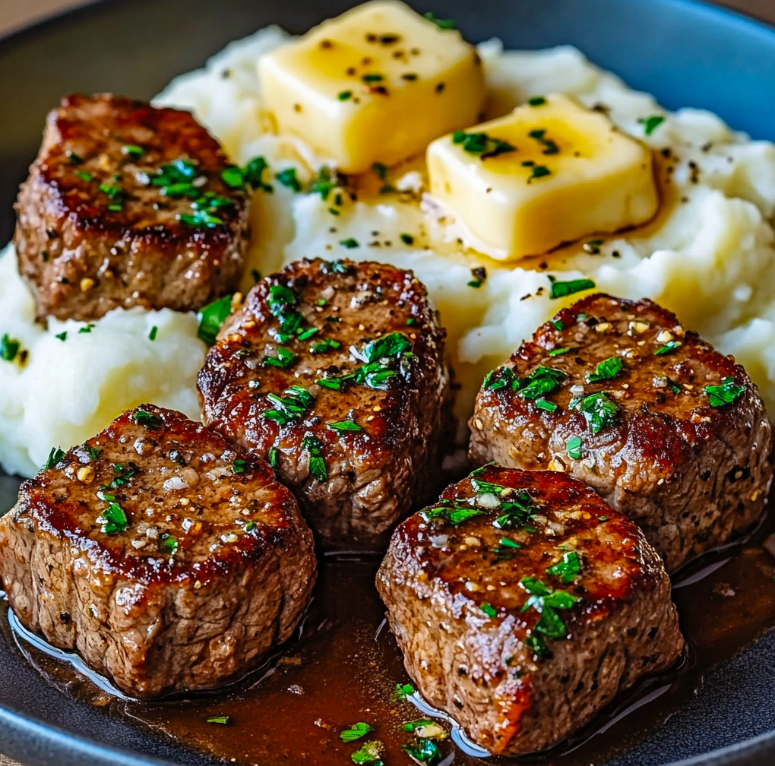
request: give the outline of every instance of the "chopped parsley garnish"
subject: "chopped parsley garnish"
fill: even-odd
[[[317,174],[308,185],[307,193],[319,193],[322,199],[327,200],[332,190],[338,186],[338,183],[334,173],[328,166],[321,166]]]
[[[94,176],[90,173],[81,171],[75,171],[75,175],[81,180],[86,182],[90,182],[94,180]]]
[[[88,324],[78,329],[78,333],[81,334],[86,334],[91,333],[95,325],[91,324]]]
[[[232,462],[232,472],[235,474],[242,474],[247,470],[248,466],[248,462],[245,460],[237,459]]]
[[[571,409],[578,409],[584,414],[592,434],[596,434],[613,425],[618,416],[619,407],[609,396],[607,392],[603,391],[584,397],[575,397],[570,404]]]
[[[313,327],[302,330],[297,330],[297,334],[298,340],[303,341],[307,340],[312,337],[319,333],[319,329]]]
[[[352,238],[348,238],[339,242],[340,245],[348,249],[354,249],[360,247],[359,243],[356,239]]]
[[[721,386],[708,386],[704,388],[708,398],[710,406],[718,408],[735,402],[743,396],[745,391],[744,386],[735,384],[732,377],[728,377],[723,379]]]
[[[231,313],[232,296],[224,296],[201,309],[198,315],[198,337],[210,346],[215,344],[218,332],[225,321]]]
[[[98,448],[87,445],[84,445],[84,450],[91,460],[97,460],[100,454],[100,449]]]
[[[532,182],[532,180],[545,177],[551,175],[551,171],[545,166],[541,165],[536,165],[532,167],[531,174],[528,179],[528,183]]]
[[[284,186],[295,192],[301,192],[302,188],[301,184],[296,175],[296,169],[291,167],[276,173],[275,178]]]
[[[522,614],[531,608],[540,613],[540,617],[533,630],[533,637],[540,640],[540,636],[535,636],[535,632],[552,639],[565,639],[568,635],[568,628],[556,611],[570,609],[579,601],[578,597],[562,590],[552,590],[539,580],[531,577],[525,577],[519,582],[522,587],[530,596],[521,610]],[[537,655],[542,656],[541,652],[535,651]]]
[[[572,459],[576,460],[581,459],[583,442],[581,437],[570,437],[566,443],[566,454]]]
[[[414,745],[405,745],[401,747],[414,761],[422,766],[437,766],[441,760],[441,752],[438,746],[432,739],[422,738],[418,738]]]
[[[671,353],[679,348],[682,344],[680,341],[670,340],[662,346],[657,349],[654,353],[654,355],[665,355]]]
[[[378,741],[371,741],[363,744],[359,750],[351,754],[351,759],[353,763],[365,766],[384,766],[380,757],[383,747],[382,743]]]
[[[382,181],[386,180],[388,172],[388,167],[384,164],[380,162],[374,162],[372,165],[372,170],[378,177]]]
[[[514,385],[516,378],[511,368],[507,367],[501,367],[487,373],[483,381],[482,388],[488,390],[497,390]]]
[[[275,409],[267,410],[261,413],[262,417],[275,421],[280,425],[285,425],[300,418],[314,404],[314,397],[307,390],[300,386],[292,386],[284,391],[283,398],[271,392],[267,395],[267,399],[274,405]]]
[[[343,101],[350,100],[348,99],[352,98],[353,94],[351,90],[345,90],[347,91],[343,91],[339,92],[338,97],[337,95],[338,100]]]
[[[340,731],[340,739],[344,742],[353,742],[365,736],[368,732],[372,731],[372,726],[364,722],[353,723],[349,728]]]
[[[101,486],[101,490],[108,489],[115,489],[128,483],[131,478],[139,472],[139,468],[134,462],[129,462],[126,467],[120,463],[113,464],[112,468],[116,476],[108,485]]]
[[[542,153],[545,155],[551,155],[559,153],[559,146],[551,139],[546,138],[546,129],[537,129],[530,131],[529,136],[540,143],[544,147]]]
[[[207,719],[206,720],[207,723],[223,725],[227,725],[230,719],[229,716],[224,715],[222,716],[214,716]]]
[[[308,469],[311,476],[317,481],[321,483],[327,481],[328,477],[328,470],[323,455],[323,444],[315,435],[306,435],[302,441],[302,447],[308,454]]]
[[[273,193],[273,187],[263,181],[263,173],[268,170],[269,166],[265,158],[258,156],[250,161],[242,170],[243,182],[255,190],[261,190],[267,193]]]
[[[497,612],[495,608],[490,604],[486,602],[481,605],[481,609],[488,617],[493,618],[497,617]]]
[[[502,536],[499,541],[497,546],[492,551],[496,556],[498,560],[512,560],[516,554],[517,550],[521,547],[520,544]]]
[[[158,332],[158,328],[157,326],[153,326],[150,331],[148,337],[150,341],[155,341],[157,337]]]
[[[404,731],[413,732],[420,728],[435,725],[434,721],[426,719],[421,719],[403,724],[402,728]]]
[[[288,348],[281,346],[277,346],[276,351],[276,356],[264,356],[263,361],[264,365],[284,368],[288,368],[297,360],[297,356]]]
[[[216,216],[205,210],[195,210],[193,214],[183,213],[177,213],[176,219],[187,225],[198,228],[213,228],[224,223],[223,219]]]
[[[327,428],[339,432],[362,432],[363,428],[353,420],[344,420],[342,421],[327,423]]]
[[[536,96],[528,99],[528,105],[532,107],[537,107],[547,104],[546,98],[540,96]]]
[[[341,342],[329,338],[325,338],[310,345],[310,352],[313,354],[317,354],[324,353],[331,350],[338,350],[341,346]]]
[[[102,530],[102,532],[108,535],[113,535],[123,533],[128,528],[128,520],[126,515],[122,508],[113,501],[109,506],[101,515],[104,520]]]
[[[395,690],[392,698],[394,702],[398,702],[406,700],[410,696],[415,693],[414,687],[410,684],[396,684]]]
[[[65,452],[60,448],[56,447],[52,448],[44,465],[42,470],[47,470],[52,468],[60,461],[65,457]]]
[[[462,149],[467,153],[477,156],[483,159],[489,158],[516,151],[516,147],[509,143],[489,136],[485,133],[467,133],[464,131],[458,131],[453,133],[452,140],[455,145],[462,145]]]
[[[268,454],[268,460],[271,467],[276,469],[279,464],[279,451],[277,447],[270,447]]]
[[[637,121],[644,125],[644,132],[646,136],[650,136],[665,120],[665,117],[660,115],[653,115],[646,118],[641,118]]]
[[[55,335],[56,338],[61,341],[64,342],[66,341],[68,334],[67,330],[63,332]]]
[[[145,151],[141,146],[135,145],[123,145],[121,153],[134,159],[139,159],[144,155]]]
[[[82,157],[75,152],[69,149],[66,151],[66,155],[71,164],[75,165],[80,164],[84,161]]]
[[[365,363],[351,372],[343,375],[317,379],[317,383],[324,387],[335,390],[342,390],[351,384],[360,385],[379,390],[386,390],[392,381],[401,373],[408,374],[410,361],[413,356],[411,352],[412,343],[403,333],[395,332],[369,342],[359,351],[351,350],[352,355]]]
[[[240,168],[236,167],[228,167],[221,172],[221,179],[229,188],[236,189],[240,189],[244,186],[243,174]]]
[[[615,378],[621,371],[624,365],[620,357],[612,356],[603,361],[598,364],[593,372],[587,372],[585,378],[587,383],[595,383]]]
[[[21,345],[20,341],[10,338],[8,334],[4,334],[0,340],[0,359],[11,363],[18,355]]]
[[[503,503],[500,509],[501,513],[495,520],[493,524],[497,529],[511,529],[522,528],[526,526],[535,514],[536,509],[532,499],[525,490],[519,492],[516,499],[510,499]]]
[[[174,556],[178,549],[179,545],[177,538],[170,534],[165,534],[162,538],[159,546],[160,550]]]
[[[244,530],[245,532],[249,532],[254,531],[252,530],[256,528],[256,523],[253,521],[248,521],[244,526]]]
[[[487,277],[487,273],[485,267],[476,267],[471,269],[471,272],[473,279],[466,284],[470,287],[479,288],[484,283]]]
[[[559,409],[558,405],[554,403],[544,399],[537,399],[535,402],[536,407],[539,409],[550,412],[555,412]]]
[[[150,430],[154,430],[162,426],[162,419],[158,416],[145,410],[138,410],[134,413],[133,417],[136,423]]]
[[[411,234],[405,233],[401,233],[400,237],[403,243],[410,246],[414,244],[415,238]]]
[[[559,281],[554,277],[548,276],[551,283],[550,296],[551,299],[558,299],[582,291],[595,288],[595,283],[590,279],[578,279],[566,281]]]
[[[528,377],[514,380],[512,386],[519,396],[528,400],[535,400],[540,399],[560,388],[567,377],[566,373],[558,369],[541,366],[533,371]]]
[[[457,504],[449,500],[439,502],[438,506],[423,511],[422,515],[427,521],[440,520],[449,524],[456,526],[472,518],[483,515],[483,511],[477,508],[470,506]]]
[[[429,11],[424,14],[424,18],[433,23],[440,29],[444,31],[453,30],[458,29],[455,21],[451,19],[442,19],[437,17],[433,12]]]
[[[605,240],[599,239],[591,240],[583,244],[582,248],[586,252],[593,255],[597,255],[601,252],[600,248],[603,244]]]
[[[546,570],[547,574],[559,577],[562,583],[567,585],[573,582],[580,573],[581,569],[581,559],[576,551],[569,551],[564,553],[561,560]]]
[[[291,289],[281,284],[270,285],[267,302],[270,313],[278,319],[283,333],[289,336],[292,333],[297,331],[303,320],[303,316],[294,308],[297,302],[297,298]]]
[[[363,83],[371,84],[370,83],[382,82],[384,78],[382,74],[376,73],[367,73],[362,76]]]
[[[548,354],[550,356],[559,356],[567,353],[572,349],[566,348],[556,348],[549,351]]]

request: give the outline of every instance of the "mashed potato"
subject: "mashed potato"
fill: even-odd
[[[775,272],[772,219],[775,212],[775,146],[733,132],[713,114],[691,108],[668,114],[650,96],[630,90],[617,77],[599,70],[570,46],[536,52],[508,52],[496,40],[480,46],[490,93],[488,116],[501,115],[534,94],[566,93],[607,112],[620,128],[652,145],[671,180],[658,221],[627,234],[606,239],[598,254],[586,253],[581,244],[516,266],[495,262],[461,247],[451,226],[433,221],[421,209],[426,170],[420,159],[391,172],[391,183],[410,194],[362,194],[334,218],[320,195],[296,193],[275,182],[273,194],[256,193],[249,269],[265,274],[303,256],[344,257],[385,261],[414,271],[428,287],[449,333],[449,356],[459,383],[458,416],[466,421],[484,372],[507,357],[537,326],[579,295],[562,300],[549,300],[549,274],[561,280],[585,277],[593,279],[598,289],[629,298],[649,297],[676,312],[685,326],[695,330],[746,366],[775,413],[775,301],[771,286]],[[33,324],[31,298],[16,274],[10,253],[0,263],[0,334],[8,332],[30,349],[30,361],[23,370],[0,361],[0,460],[8,469],[29,474],[57,443],[67,447],[99,429],[120,410],[146,399],[196,415],[195,374],[204,357],[194,317],[170,312],[114,311],[98,323],[90,334],[77,334],[78,323],[52,323],[47,333]],[[302,182],[309,180],[324,161],[298,140],[275,135],[263,109],[255,66],[259,56],[290,39],[280,29],[270,28],[226,48],[203,69],[176,79],[155,103],[190,109],[223,143],[236,163],[264,155],[274,172],[293,166]],[[484,266],[488,277],[479,288],[470,287],[471,269]],[[642,119],[657,115],[665,120],[647,137]],[[152,325],[160,326],[156,342],[147,341]],[[68,340],[63,344],[53,336],[67,328]],[[340,244],[351,238],[360,244],[351,250]]]
[[[68,448],[95,434],[125,409],[147,401],[182,411],[198,420],[200,416],[195,381],[205,355],[205,346],[197,337],[196,316],[172,311],[113,310],[90,328],[83,322],[50,320],[46,330],[34,322],[34,300],[18,274],[12,245],[0,252],[0,333],[19,341],[28,355],[26,363],[0,361],[0,462],[6,471],[29,477],[37,472],[54,446]],[[153,327],[157,328],[155,340],[149,338]]]

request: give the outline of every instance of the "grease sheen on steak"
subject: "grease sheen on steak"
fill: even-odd
[[[247,245],[248,198],[243,190],[227,187],[220,174],[230,166],[218,142],[187,112],[163,108],[113,95],[72,95],[49,114],[43,143],[16,205],[18,216],[15,239],[20,271],[35,294],[38,316],[92,320],[112,309],[139,306],[150,309],[194,310],[237,288],[243,272]],[[208,214],[221,223],[215,225],[185,223],[186,217]]]
[[[92,668],[111,677],[122,690],[136,697],[148,698],[175,691],[216,687],[257,666],[273,646],[289,638],[306,608],[316,571],[311,533],[302,519],[293,495],[276,481],[268,465],[239,454],[219,436],[175,412],[144,405],[119,417],[105,431],[70,451],[53,466],[22,485],[17,506],[0,520],[0,575],[15,615],[27,628],[43,635],[53,646],[78,651]]]
[[[403,653],[407,670],[429,703],[451,714],[474,742],[495,754],[517,756],[553,746],[585,725],[596,713],[644,675],[667,670],[677,661],[684,645],[663,564],[636,526],[624,515],[612,509],[580,481],[557,472],[518,470],[489,465],[445,490],[438,505],[410,517],[397,528],[377,577],[377,588],[388,609],[388,618]]]
[[[565,471],[589,484],[610,504],[626,513],[640,526],[671,572],[689,559],[728,540],[732,534],[751,525],[762,513],[773,475],[769,459],[772,446],[771,427],[759,392],[743,368],[692,333],[683,331],[674,315],[648,300],[634,302],[602,295],[593,295],[560,312],[487,379],[477,398],[469,455],[475,465],[492,461],[525,469],[552,468]],[[560,371],[557,389],[536,400],[514,378],[524,381],[542,367]],[[614,375],[595,382],[596,373]]]
[[[391,526],[434,489],[433,472],[438,468],[442,449],[449,433],[448,376],[444,361],[444,335],[423,285],[409,272],[377,263],[317,260],[296,262],[252,288],[242,309],[229,319],[209,353],[198,381],[206,422],[234,442],[276,465],[279,477],[298,496],[303,513],[323,546],[331,549],[372,548],[386,544]]]

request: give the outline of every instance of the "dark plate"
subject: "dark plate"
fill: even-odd
[[[353,4],[345,0],[285,0],[279,3],[246,0],[125,0],[101,3],[19,33],[0,44],[0,103],[4,104],[0,124],[0,242],[8,241],[13,227],[12,201],[36,152],[46,111],[65,93],[111,91],[148,99],[175,75],[198,67],[228,42],[273,22],[297,33]],[[775,31],[710,6],[674,0],[467,0],[427,0],[421,7],[456,19],[471,40],[498,35],[508,47],[539,48],[568,43],[576,45],[595,62],[618,73],[634,87],[652,92],[667,107],[691,106],[707,108],[757,138],[775,139]],[[169,762],[208,766],[215,762],[104,713],[101,709],[73,701],[51,686],[19,656],[0,631],[0,750],[30,766],[147,766]],[[771,732],[775,707],[775,634],[771,632],[707,679],[690,703],[628,753],[614,759],[609,766],[658,766],[689,757],[682,764],[717,766],[772,766],[775,762],[775,732]],[[0,475],[0,513],[13,505],[16,482]]]

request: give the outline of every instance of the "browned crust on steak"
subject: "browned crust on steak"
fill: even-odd
[[[674,314],[647,300],[631,301],[594,294],[559,312],[553,321],[542,326],[496,373],[508,367],[521,379],[542,365],[560,370],[568,375],[560,390],[545,397],[560,408],[555,413],[542,410],[507,386],[495,391],[484,386],[478,396],[471,427],[470,459],[477,465],[492,461],[525,469],[551,468],[567,471],[598,491],[607,502],[628,514],[638,524],[672,571],[697,554],[725,543],[734,533],[749,527],[762,513],[773,476],[769,458],[772,447],[771,427],[759,391],[742,367],[718,352],[692,332],[684,332]],[[568,408],[574,394],[587,395],[607,390],[620,409],[614,425],[592,434],[583,413]],[[739,400],[721,407],[710,406],[705,386],[719,386],[727,377],[745,390]],[[587,384],[585,375],[610,356],[622,357],[623,369],[614,379]],[[574,436],[583,439],[582,459],[569,458],[566,442]],[[671,335],[681,345],[670,353],[655,355]],[[570,352],[552,357],[550,350],[568,348]]]
[[[49,315],[62,319],[93,320],[113,309],[140,306],[150,309],[196,310],[224,294],[236,290],[244,268],[248,238],[248,198],[243,190],[229,189],[220,178],[223,170],[231,166],[217,141],[189,113],[106,94],[96,96],[72,95],[49,114],[42,147],[20,192],[16,208],[18,215],[15,240],[20,271],[35,295],[39,318]],[[223,224],[210,228],[193,226],[178,220],[177,215],[194,213],[189,198],[170,196],[151,182],[159,169],[183,157],[195,162],[198,188],[232,202],[216,212]],[[99,189],[103,185],[119,187],[124,193],[120,209],[109,209],[118,201]],[[139,158],[126,153],[126,146],[139,146],[144,152]]]
[[[137,697],[152,697],[173,691],[216,687],[258,665],[271,647],[287,639],[297,625],[308,602],[316,571],[311,533],[301,517],[292,494],[277,482],[269,466],[236,452],[225,440],[179,413],[144,405],[117,418],[105,431],[70,451],[55,465],[22,484],[17,506],[0,520],[0,572],[11,606],[21,623],[61,649],[77,649],[90,666],[112,678],[121,689]],[[103,515],[113,502],[126,513],[126,530],[111,530]],[[158,419],[151,427],[137,423],[137,412],[146,412]]]
[[[579,729],[618,694],[645,675],[669,669],[680,656],[684,643],[670,596],[670,583],[661,561],[635,525],[578,480],[556,472],[530,472],[491,465],[447,489],[440,499],[480,510],[482,514],[455,524],[434,516],[430,510],[413,515],[397,528],[377,577],[377,587],[388,609],[389,621],[404,655],[407,670],[428,702],[453,716],[473,741],[498,755],[520,755],[550,747]],[[562,591],[580,599],[569,608],[555,610],[567,627],[566,639],[548,639],[536,628],[541,614],[529,605],[523,578],[535,578],[552,591]],[[525,489],[535,505],[535,515],[523,525],[502,529],[495,525],[504,510],[469,498],[482,497],[471,477],[508,488],[497,496],[505,503]],[[572,551],[582,563],[578,575],[569,583],[547,570]],[[540,658],[526,642],[540,635],[551,655]],[[504,538],[521,547],[504,548]]]
[[[444,335],[423,285],[411,273],[378,263],[329,262],[318,260],[296,262],[252,288],[244,307],[227,321],[198,378],[205,421],[232,441],[264,459],[275,457],[279,479],[296,493],[304,515],[325,549],[374,549],[386,544],[392,525],[435,490],[434,479],[451,425],[448,373],[444,362]],[[413,358],[384,391],[355,384],[337,392],[317,384],[318,379],[351,372],[362,363],[352,357],[349,349],[397,331],[411,341]],[[293,308],[303,315],[301,329],[318,328],[318,333],[307,341],[292,339],[284,344],[298,357],[289,367],[266,366],[265,357],[277,355],[279,322],[267,304],[272,286],[289,287],[297,297]],[[281,394],[294,384],[304,387],[316,398],[313,405],[296,421],[280,425],[262,414],[276,408],[266,395]],[[320,482],[309,474],[309,455],[302,444],[309,435],[320,440],[329,478]],[[356,432],[336,432],[328,424],[352,419],[364,430]],[[310,347],[326,338],[340,343],[339,348],[313,354]]]

